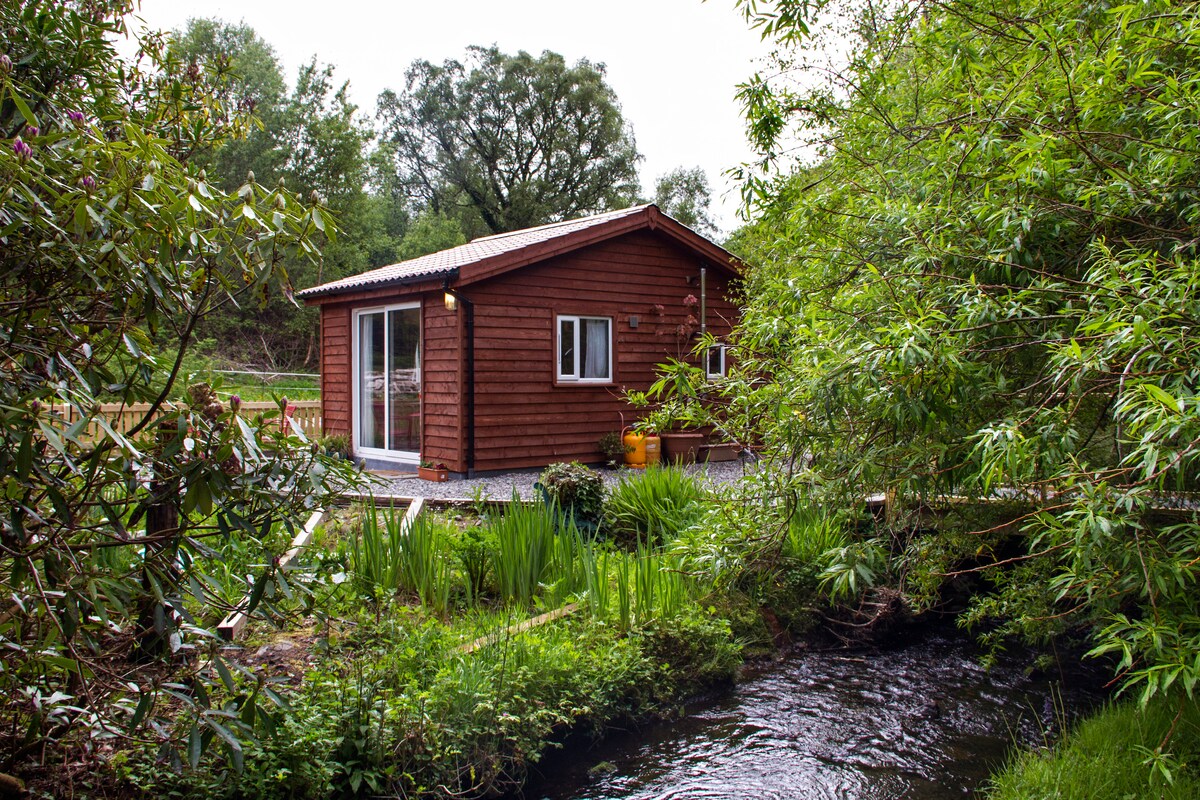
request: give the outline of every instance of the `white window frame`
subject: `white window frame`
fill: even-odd
[[[353,448],[355,455],[402,464],[420,464],[420,451],[402,451],[364,446],[361,442],[360,416],[361,412],[360,398],[362,378],[361,374],[360,341],[361,326],[359,320],[361,315],[383,313],[385,320],[389,311],[402,310],[421,309],[422,305],[419,301],[359,308],[353,310],[351,323],[352,331],[351,375],[352,393],[352,409],[351,420]],[[420,323],[418,330],[420,363],[424,364],[423,315],[419,315]],[[384,364],[388,363],[387,348],[391,346],[389,339],[385,334],[385,347]],[[385,425],[384,442],[388,441],[390,433]],[[421,417],[423,426],[423,398]]]
[[[560,383],[583,384],[608,384],[613,382],[614,344],[614,326],[612,317],[593,315],[582,315],[560,314],[555,317],[555,346],[554,356],[556,381]],[[608,327],[607,368],[605,377],[595,378],[585,378],[580,375],[582,345],[581,339],[583,327],[582,321],[597,320],[604,321]],[[564,374],[562,370],[562,330],[564,321],[574,322],[574,340],[573,344],[574,360],[572,374]]]
[[[727,348],[725,344],[716,344],[708,347],[704,353],[704,366],[706,378],[713,379],[723,377],[727,374]],[[719,366],[718,371],[711,371],[711,354],[713,350],[717,350],[719,354]]]

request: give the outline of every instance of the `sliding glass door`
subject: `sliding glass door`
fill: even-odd
[[[420,450],[421,421],[420,412],[420,306],[405,306],[359,312],[356,318],[356,390],[357,400],[356,445],[359,450],[373,450],[415,458]]]

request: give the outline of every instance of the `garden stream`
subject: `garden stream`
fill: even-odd
[[[1029,661],[1003,655],[990,670],[980,665],[976,648],[959,633],[940,633],[891,649],[827,652],[801,651],[750,674],[731,691],[685,708],[681,718],[610,736],[598,743],[569,743],[563,751],[548,754],[523,796],[529,800],[745,798],[838,798],[844,800],[971,798],[1018,743],[1033,747],[1053,737],[1062,723],[1094,707],[1103,697],[1102,671],[1074,667],[1067,675],[1028,676]]]

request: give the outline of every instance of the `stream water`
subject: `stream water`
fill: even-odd
[[[1028,660],[1004,656],[989,670],[980,665],[976,648],[960,635],[936,635],[905,646],[866,652],[800,652],[751,675],[727,693],[685,709],[682,718],[611,736],[596,744],[575,744],[547,756],[523,796],[529,800],[747,798],[837,798],[844,800],[971,798],[1017,743],[1028,747],[1049,741],[1065,719],[1090,710],[1103,696],[1101,672],[1074,668],[1068,677],[1028,676]]]

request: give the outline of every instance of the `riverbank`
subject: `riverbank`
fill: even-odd
[[[1048,750],[1028,750],[1021,753],[996,776],[987,800],[1034,800],[1041,798],[1072,800],[1189,800],[1200,797],[1200,707],[1197,702],[1178,695],[1154,698],[1142,709],[1132,700],[1110,705],[1076,725],[1060,743]]]

